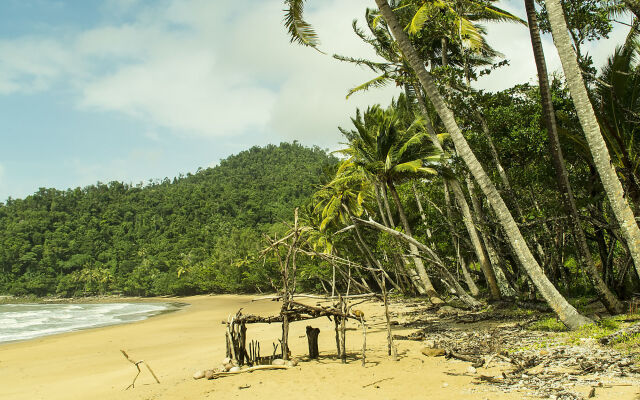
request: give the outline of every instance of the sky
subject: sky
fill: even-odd
[[[0,6],[0,203],[9,197],[22,198],[45,186],[63,189],[116,180],[136,184],[178,175],[215,165],[223,158],[254,146],[296,140],[305,145],[334,150],[341,147],[338,126],[348,127],[356,108],[378,103],[386,105],[399,91],[393,86],[344,98],[349,89],[376,76],[373,72],[334,60],[330,54],[375,58],[371,50],[354,35],[350,25],[354,18],[363,19],[365,8],[375,6],[372,0],[328,0],[307,2],[306,17],[320,35],[322,53],[289,43],[283,24],[283,0],[2,0]],[[504,89],[519,83],[537,81],[527,28],[516,24],[488,25],[488,41],[508,58],[511,64],[473,84],[476,88],[493,91]],[[618,26],[609,39],[585,47],[599,66],[626,35],[626,29]],[[560,64],[550,36],[543,38],[549,71],[560,71]],[[503,1],[499,5],[526,20],[521,1]]]

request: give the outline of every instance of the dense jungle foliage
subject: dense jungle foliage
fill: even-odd
[[[10,199],[4,204],[0,203],[0,293],[75,296],[120,292],[129,295],[155,295],[250,291],[271,288],[267,275],[273,275],[274,264],[251,258],[261,248],[262,234],[272,234],[286,230],[283,221],[290,219],[292,209],[305,203],[319,184],[324,169],[330,168],[337,161],[321,149],[304,147],[294,142],[252,148],[223,160],[216,166],[175,178],[135,185],[113,182],[66,190],[42,189],[24,199]]]

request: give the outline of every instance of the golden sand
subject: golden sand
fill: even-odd
[[[303,357],[307,352],[305,328],[309,324],[322,330],[319,337],[320,357],[318,361],[303,362],[290,370],[259,371],[211,380],[193,380],[194,371],[215,368],[225,356],[224,325],[220,323],[243,306],[244,313],[270,315],[278,312],[281,303],[267,301],[251,302],[251,296],[223,295],[219,296],[196,296],[175,300],[191,304],[180,311],[151,318],[140,322],[57,335],[16,343],[0,345],[0,400],[146,399],[256,399],[316,399],[323,400],[346,399],[521,399],[524,393],[504,393],[490,386],[472,384],[474,377],[466,371],[469,363],[422,356],[419,342],[397,341],[400,360],[394,363],[386,354],[386,335],[381,304],[368,302],[361,307],[370,325],[367,337],[368,350],[366,367],[361,367],[362,334],[358,324],[350,323],[347,338],[348,364],[344,365],[335,359],[335,338],[333,334],[333,323],[326,318],[292,323],[290,331],[290,345],[293,355]],[[248,338],[260,340],[263,355],[271,352],[272,344],[280,335],[280,325],[249,325]],[[120,349],[126,350],[133,359],[148,361],[162,383],[157,384],[144,368],[133,389],[126,390],[137,370],[120,354]],[[620,387],[600,390],[597,398],[633,399],[638,388]],[[500,371],[494,368],[481,373],[491,375]],[[399,329],[396,333],[408,333]]]

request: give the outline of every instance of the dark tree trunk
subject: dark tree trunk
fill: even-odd
[[[306,326],[306,332],[308,340],[309,355],[310,359],[318,359],[319,355],[318,344],[318,336],[320,332],[320,328],[314,328],[310,326]]]

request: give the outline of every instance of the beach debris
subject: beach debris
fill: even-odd
[[[621,329],[614,333],[610,335],[601,338],[599,342],[606,345],[608,344],[612,344],[624,339],[640,333],[640,323],[636,323],[626,328]]]
[[[205,377],[205,371],[201,370],[197,371],[193,374],[193,379],[197,380]]]
[[[151,368],[148,363],[147,363],[143,360],[136,361],[132,360],[129,356],[124,350],[120,350],[124,357],[137,368],[137,373],[134,378],[131,384],[124,389],[127,390],[130,388],[134,388],[135,387],[135,383],[137,379],[141,372],[140,365],[141,364],[145,364],[145,365],[157,383],[160,384],[159,380]]]
[[[250,388],[252,386],[248,384],[246,384],[244,385],[238,386],[238,388],[239,390],[246,389]]]
[[[271,363],[271,365],[278,366],[282,366],[286,364],[286,361],[282,359],[274,359]]]
[[[437,348],[424,347],[421,351],[422,354],[428,357],[433,357],[444,356],[446,353],[445,349]]]
[[[295,358],[291,358],[293,359],[288,360],[286,365],[290,367],[294,367],[298,365],[298,360]]]
[[[270,370],[285,369],[289,369],[290,367],[286,365],[260,365],[256,366],[242,369],[239,367],[234,367],[227,371],[221,371],[209,370],[205,372],[206,379],[210,380],[232,375],[250,372],[253,372],[259,370]]]

